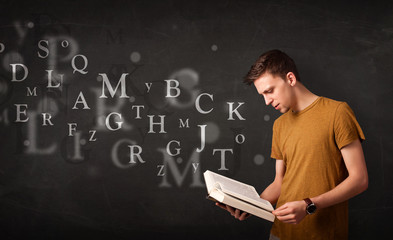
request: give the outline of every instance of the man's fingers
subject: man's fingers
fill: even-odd
[[[220,203],[217,202],[216,205],[217,206],[231,213],[231,215],[234,215],[235,214],[235,210],[231,207],[227,205]]]
[[[296,217],[292,214],[288,214],[290,215],[278,216],[276,217],[281,221],[285,222],[294,220],[295,218]]]
[[[238,209],[235,210],[235,216],[234,214],[235,218],[239,219],[241,214],[240,210]]]
[[[280,211],[287,208],[287,204],[285,204],[275,209],[275,211]]]
[[[281,207],[277,209],[272,212],[274,215],[279,216],[283,216],[291,213],[291,210],[289,208],[285,207]]]
[[[235,215],[235,210],[231,207],[227,205],[226,206],[227,211],[228,211],[232,214],[230,215]]]
[[[226,205],[224,204],[218,203],[217,201],[216,206],[217,206],[225,210],[227,210]]]
[[[240,215],[239,220],[243,221],[244,220],[250,216],[250,214],[246,212],[244,212]]]
[[[249,217],[250,215],[249,213],[241,211],[242,210],[236,209],[235,214],[235,218],[236,218],[241,221],[242,221]]]
[[[216,202],[216,204],[215,205],[225,210],[226,210],[231,213],[231,215],[235,217],[237,219],[242,220],[240,221],[244,220],[250,216],[250,214],[246,212],[244,212],[238,209],[236,209],[224,204]]]

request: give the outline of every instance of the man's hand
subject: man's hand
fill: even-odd
[[[246,212],[242,212],[241,210],[237,209],[235,209],[227,205],[219,203],[216,203],[216,207],[217,206],[223,209],[228,211],[233,216],[237,219],[241,221],[245,220],[246,219],[250,216],[250,214]]]
[[[302,220],[307,214],[306,210],[307,204],[303,201],[293,201],[295,202],[290,202],[286,203],[272,212],[279,220],[285,223],[296,224],[300,223]]]

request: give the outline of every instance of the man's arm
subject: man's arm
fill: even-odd
[[[318,208],[325,208],[331,206],[349,199],[359,194],[364,191],[368,188],[368,176],[366,164],[364,158],[362,147],[360,142],[361,141],[357,140],[342,148],[341,151],[349,176],[341,183],[337,187],[326,193],[313,198],[311,199]]]
[[[269,201],[270,203],[275,204],[277,201],[279,197],[281,192],[281,188],[283,177],[284,177],[286,168],[283,160],[276,160],[276,173],[274,181],[264,190],[260,196],[262,198]]]
[[[333,189],[318,196],[311,197],[311,199],[317,207],[317,209],[325,208],[347,200],[359,194],[368,188],[368,175],[362,147],[359,138],[341,149],[341,153],[343,157],[345,164],[349,174],[347,178]],[[307,205],[302,199],[298,201],[290,202],[283,205],[279,208],[272,212],[277,216],[277,218],[283,222],[296,224],[300,222],[307,214],[305,210]]]
[[[281,191],[281,186],[283,177],[285,173],[285,165],[283,160],[276,160],[276,173],[274,181],[264,190],[260,196],[262,198],[274,204],[276,203]],[[240,220],[244,220],[250,216],[250,214],[243,212],[238,209],[235,209],[227,205],[219,203],[216,203],[216,205],[227,211],[231,213],[231,215]]]

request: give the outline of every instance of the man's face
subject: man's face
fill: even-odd
[[[278,76],[273,75],[267,72],[262,75],[256,80],[255,79],[254,84],[259,94],[263,95],[266,105],[272,105],[275,109],[281,111],[279,112],[284,113],[290,110],[293,103],[292,98],[293,100],[293,90],[289,80],[285,79],[285,80]]]

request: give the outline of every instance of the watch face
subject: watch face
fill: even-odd
[[[309,214],[313,214],[316,210],[316,206],[312,203],[313,204],[308,205],[306,211],[307,209],[307,213]]]

